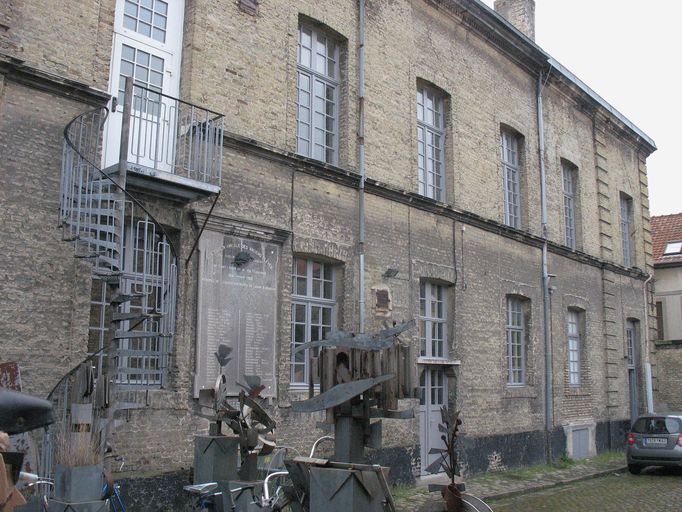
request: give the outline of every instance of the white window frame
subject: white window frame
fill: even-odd
[[[500,138],[501,160],[503,175],[504,205],[504,223],[509,226],[517,229],[521,229],[521,180],[520,157],[520,137],[516,134],[508,130],[502,130]]]
[[[419,394],[420,406],[425,406],[429,405],[442,406],[447,405],[447,377],[444,368],[435,366],[424,366],[420,374]],[[427,399],[429,403],[427,405]]]
[[[682,253],[682,241],[679,240],[667,241],[663,254],[664,256],[669,255],[678,255]]]
[[[445,103],[443,95],[436,90],[425,85],[419,85],[417,89],[417,134],[419,182],[419,194],[440,201],[444,201],[444,176],[445,160],[444,156],[445,136],[445,124],[444,107]]]
[[[172,2],[173,0],[124,0],[124,10],[122,20],[122,26],[131,31],[155,40],[164,45],[168,32],[169,1]],[[143,25],[149,27],[149,34],[145,34],[141,27]],[[149,13],[149,19],[144,19],[141,15],[142,12]],[[162,34],[162,38],[156,37]],[[129,25],[133,22],[133,26]]]
[[[447,328],[447,307],[445,286],[423,280],[420,284],[420,312],[419,316],[420,326],[420,340],[421,344],[420,355],[425,357],[443,359],[447,359],[448,355]]]
[[[582,345],[580,331],[580,326],[581,312],[576,310],[569,309],[567,315],[567,326],[568,380],[569,386],[578,388],[581,384],[581,357]]]
[[[627,267],[631,267],[633,263],[632,252],[632,224],[632,211],[633,203],[632,198],[624,194],[620,195],[620,218],[623,258],[623,265]]]
[[[526,346],[526,333],[525,322],[524,301],[518,297],[508,296],[506,302],[506,340],[507,362],[507,385],[511,387],[514,386],[524,386],[526,383],[526,363],[525,358]]]
[[[332,37],[309,25],[300,25],[299,36],[297,66],[297,154],[334,165],[338,165],[339,71],[339,45]],[[310,37],[310,46],[306,45],[307,37]]]
[[[336,296],[336,270],[333,265],[316,260],[296,257],[293,262],[292,273],[291,349],[291,365],[290,382],[291,386],[308,386],[310,374],[309,349],[294,355],[293,350],[301,343],[324,338],[328,333],[336,328],[336,313],[337,309]],[[304,341],[296,341],[296,325],[303,326],[304,332]],[[305,262],[304,273],[298,272],[298,262]],[[303,379],[296,379],[297,369],[302,369],[304,373]],[[329,311],[329,323],[324,322],[324,310]],[[304,311],[303,321],[297,317],[297,311]],[[315,324],[312,320],[316,310],[319,320]],[[320,270],[320,278],[315,277],[315,268]],[[298,283],[304,283],[304,291],[298,288]],[[330,270],[330,279],[325,277],[326,270]],[[319,294],[315,289],[319,289]]]
[[[563,195],[564,215],[565,237],[565,245],[575,250],[577,241],[576,222],[576,168],[565,163],[562,166]]]
[[[636,329],[635,322],[628,320],[626,323],[626,347],[627,353],[626,353],[628,369],[634,369],[636,365]]]

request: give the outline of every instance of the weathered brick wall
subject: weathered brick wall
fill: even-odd
[[[341,43],[342,56],[341,115],[339,126],[340,166],[355,167],[354,131],[357,123],[355,102],[350,100],[349,91],[355,91],[356,77],[356,12],[345,0],[333,0],[325,2],[323,10],[315,0],[300,1],[292,0],[279,1],[260,6],[259,15],[255,17],[240,10],[235,2],[213,2],[206,0],[187,0],[187,17],[192,28],[184,40],[182,90],[189,101],[198,102],[225,114],[227,130],[291,151],[295,151],[296,117],[296,72],[299,17],[307,17],[326,26]]]
[[[62,231],[57,228],[60,169],[64,125],[87,108],[84,104],[20,85],[0,75],[0,151],[3,156],[0,166],[0,237],[3,241],[3,249],[0,253],[0,348],[0,362],[15,361],[20,363],[24,391],[45,397],[62,375],[86,355],[91,277],[89,265],[75,259],[73,248],[61,240]]]
[[[466,422],[466,434],[474,437],[492,435],[501,431],[522,432],[541,428],[543,415],[542,358],[542,296],[540,284],[540,250],[498,239],[483,231],[467,227],[461,249],[464,265],[461,276],[462,288],[457,294],[457,313],[456,352],[463,363],[459,372],[460,393],[459,397]],[[506,337],[506,298],[508,294],[520,295],[529,300],[530,310],[527,327],[526,368],[528,385],[520,388],[507,388]]]
[[[599,237],[598,212],[594,144],[592,132],[592,121],[587,114],[574,108],[573,101],[550,83],[543,90],[543,103],[545,135],[548,225],[548,235],[549,239],[563,245],[565,241],[564,202],[562,177],[562,158],[577,166],[576,245],[578,250],[591,254],[599,255],[600,243]]]
[[[529,38],[534,40],[535,36],[535,0],[496,0],[494,3],[495,10],[522,32]]]
[[[29,65],[61,77],[72,79],[102,90],[107,90],[109,77],[109,64],[111,53],[115,0],[90,0],[74,3],[57,0],[19,1],[12,0],[0,3],[0,52],[21,60]]]
[[[556,389],[554,406],[555,422],[559,425],[582,420],[605,421],[609,419],[605,409],[606,393],[604,388],[606,367],[604,346],[601,277],[599,269],[588,267],[564,258],[551,257],[550,266],[556,275],[552,280],[553,291],[552,296],[552,344],[554,384]],[[584,330],[581,335],[580,387],[569,387],[568,370],[567,314],[569,308],[576,308],[582,311],[584,316]]]
[[[682,373],[680,370],[682,367],[682,343],[676,342],[656,342],[656,358],[657,362],[656,389],[654,395],[654,409],[657,411],[678,411],[682,410],[682,395],[679,390],[682,390]]]

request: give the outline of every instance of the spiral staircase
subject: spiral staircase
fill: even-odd
[[[88,352],[94,355],[96,373],[107,386],[105,401],[117,410],[144,407],[145,401],[139,391],[167,387],[173,350],[178,276],[177,254],[171,230],[157,221],[138,197],[138,192],[173,201],[175,206],[219,193],[222,157],[223,116],[137,85],[127,79],[124,103],[113,113],[120,116],[117,123],[111,123],[112,114],[104,107],[81,114],[65,127],[60,194],[59,224],[65,241],[73,244],[75,257],[89,262],[92,273],[91,307]],[[101,169],[104,152],[104,129],[120,126],[120,161]]]

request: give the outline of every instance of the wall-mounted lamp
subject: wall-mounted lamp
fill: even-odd
[[[381,275],[385,278],[394,278],[398,275],[399,271],[398,269],[390,268],[389,268]]]
[[[237,253],[234,258],[233,263],[238,269],[246,265],[255,258],[245,251],[240,251],[242,252]]]

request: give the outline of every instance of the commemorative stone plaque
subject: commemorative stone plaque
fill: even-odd
[[[278,270],[280,249],[279,244],[236,237],[206,230],[200,241],[200,258],[197,325],[197,370],[195,380],[195,397],[201,388],[213,388],[219,369],[214,353],[221,343],[233,348],[232,359],[226,368],[226,374],[235,376],[237,380],[243,381],[243,375],[259,375],[265,388],[261,395],[266,397],[275,395],[275,344]],[[232,381],[229,385],[236,396],[240,388]]]

